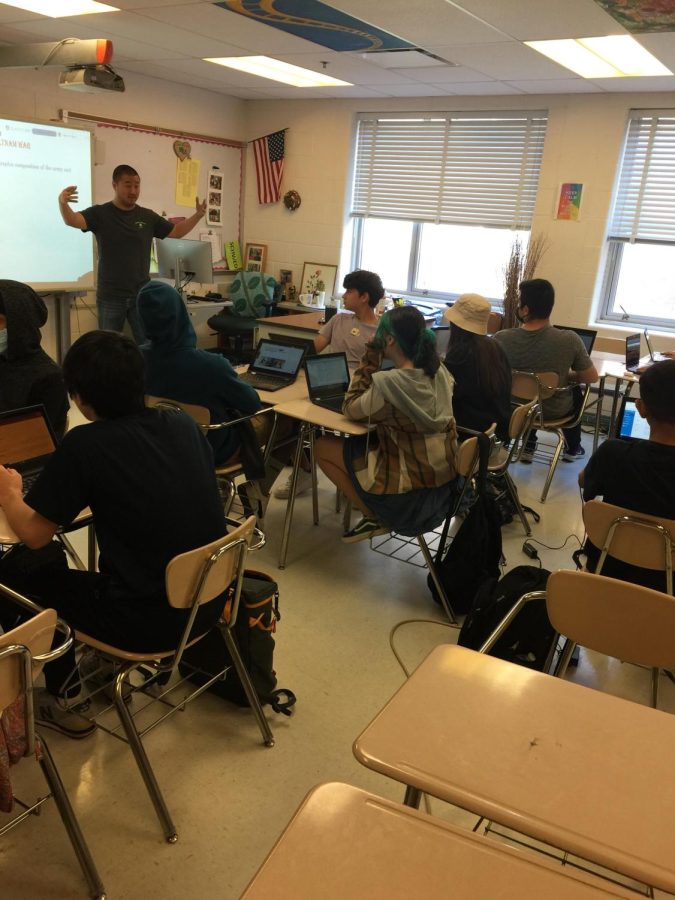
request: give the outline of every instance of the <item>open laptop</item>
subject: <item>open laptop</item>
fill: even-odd
[[[436,351],[439,357],[443,360],[447,353],[450,336],[450,325],[440,325],[438,326],[434,326],[432,329],[436,338]]]
[[[241,379],[255,388],[267,391],[275,391],[290,385],[294,382],[302,365],[305,354],[305,348],[295,343],[288,341],[261,339],[258,344],[254,358],[249,366],[248,371],[240,375]]]
[[[641,417],[637,409],[635,399],[624,396],[620,409],[619,416],[617,422],[617,436],[622,439],[649,439],[650,430],[647,420]]]
[[[641,334],[637,333],[626,337],[626,371],[633,374],[639,374],[643,372],[659,359],[659,354],[654,354],[651,347],[648,332],[644,331],[649,352],[648,356],[640,358],[641,338]]]
[[[347,358],[344,352],[321,354],[306,360],[305,365],[309,398],[314,404],[336,412],[341,412],[344,399],[350,380],[350,375],[347,363]]]
[[[0,464],[11,467],[20,473],[23,479],[23,491],[25,495],[42,471],[48,458],[56,450],[57,440],[46,414],[44,406],[36,405],[0,413]]]
[[[649,356],[649,362],[654,363],[668,358],[659,352],[653,350],[649,333],[649,332],[646,328],[643,333],[647,347]]]
[[[269,340],[288,344],[292,344],[301,347],[305,350],[305,360],[309,357],[316,355],[316,352],[313,339],[309,338],[292,337],[280,333],[278,334],[270,332],[269,335]]]
[[[581,339],[584,344],[587,354],[590,355],[592,351],[597,335],[597,330],[560,325],[553,326],[561,330],[569,330],[575,332]]]

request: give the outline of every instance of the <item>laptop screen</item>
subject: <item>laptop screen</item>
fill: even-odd
[[[0,464],[13,467],[22,473],[34,471],[42,466],[48,457],[56,448],[56,443],[42,406],[34,406],[0,414]]]
[[[302,363],[305,351],[303,347],[296,344],[288,344],[262,339],[257,346],[255,358],[251,364],[250,369],[272,375],[287,376],[296,376]]]
[[[349,383],[350,376],[345,352],[318,355],[306,360],[305,365],[308,386],[310,394],[329,386],[344,385],[345,389]]]
[[[556,325],[554,326],[560,330],[569,330],[575,332],[581,339],[584,344],[587,353],[590,355],[592,351],[597,335],[597,331],[592,329],[579,328],[571,326]]]
[[[647,420],[642,417],[637,410],[635,401],[631,399],[624,399],[622,406],[618,427],[618,436],[622,438],[628,438],[649,439],[650,430]]]
[[[641,343],[641,337],[640,332],[626,337],[626,369],[639,366],[640,361]]]

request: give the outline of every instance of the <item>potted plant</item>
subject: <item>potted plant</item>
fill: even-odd
[[[503,306],[504,310],[502,328],[512,328],[519,324],[516,314],[519,300],[519,284],[523,281],[533,278],[538,264],[549,246],[549,239],[544,235],[538,234],[532,236],[524,253],[520,238],[516,237],[512,245],[510,256],[504,270],[504,297]]]

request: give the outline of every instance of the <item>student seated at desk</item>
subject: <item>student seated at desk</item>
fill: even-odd
[[[146,367],[146,393],[180,402],[204,406],[209,410],[212,424],[224,422],[237,417],[233,412],[246,416],[263,408],[255,389],[239,378],[228,360],[222,355],[197,349],[197,339],[186,308],[179,294],[172,286],[160,281],[149,281],[138,293],[138,311],[142,325],[149,342],[141,347]],[[208,439],[213,449],[215,465],[224,465],[238,457],[239,443],[237,428],[225,428],[209,432]]]
[[[578,477],[585,501],[601,496],[605,502],[634,511],[668,519],[675,519],[675,360],[667,360],[654,363],[640,378],[640,398],[635,401],[640,415],[647,420],[650,430],[650,440],[606,440],[598,448]],[[640,584],[661,591],[665,591],[665,577],[663,572],[632,566],[608,556],[602,570],[603,575]],[[594,571],[600,556],[600,550],[588,541],[585,545],[588,570]]]
[[[214,541],[227,532],[215,477],[212,450],[193,419],[180,412],[145,408],[143,359],[134,341],[115,332],[92,331],[75,341],[64,359],[63,372],[69,394],[90,424],[70,429],[23,500],[21,475],[0,465],[0,503],[11,529],[29,549],[46,548],[60,526],[68,526],[86,506],[92,510],[100,553],[98,573],[69,570],[61,555],[55,563],[41,566],[24,565],[27,551],[11,552],[0,560],[0,582],[34,598],[41,606],[54,608],[72,627],[132,652],[175,647],[189,611],[170,608],[165,591],[165,566],[174,556]],[[76,662],[73,648],[64,657],[45,666],[46,691],[41,691],[36,702],[38,724],[77,739],[93,733],[95,725],[62,709],[63,686]],[[200,607],[194,632],[204,632],[216,622],[223,607],[224,595]],[[6,630],[31,614],[4,597],[0,598],[0,620]]]
[[[488,321],[491,313],[491,305],[487,299],[477,294],[464,294],[444,313],[444,317],[450,324],[450,340],[444,363],[454,379],[453,410],[458,426],[478,431],[486,431],[493,422],[497,425],[496,436],[504,442],[509,440],[509,425],[511,414],[511,368],[504,352],[499,344],[487,336]]]
[[[343,281],[344,292],[343,297],[344,309],[354,315],[336,314],[320,330],[314,341],[315,349],[318,354],[330,345],[331,352],[346,352],[349,367],[358,366],[366,350],[366,343],[373,340],[379,321],[375,309],[379,301],[385,295],[381,279],[377,274],[364,270],[357,270],[346,275]]]
[[[455,479],[455,460],[457,437],[452,405],[453,379],[438,359],[433,332],[426,328],[422,314],[413,307],[399,307],[382,315],[374,340],[353,376],[345,400],[343,411],[348,418],[376,426],[376,432],[357,439],[321,438],[315,445],[316,459],[322,470],[362,513],[363,519],[342,537],[345,543],[360,541],[393,530],[406,535],[415,535],[439,524],[448,509]],[[383,357],[394,362],[394,369],[380,371]]]
[[[66,430],[69,401],[60,368],[41,347],[41,327],[46,323],[48,315],[44,301],[28,285],[10,280],[0,280],[0,412],[43,403],[48,419],[59,439]]]

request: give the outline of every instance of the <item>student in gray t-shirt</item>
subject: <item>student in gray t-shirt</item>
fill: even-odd
[[[495,338],[502,346],[513,370],[540,372],[554,372],[558,374],[560,388],[569,384],[587,384],[596,382],[599,376],[579,336],[572,331],[556,329],[549,322],[554,303],[554,289],[550,282],[543,279],[534,279],[520,283],[520,299],[517,314],[522,326],[495,333]],[[572,414],[575,406],[575,390],[551,398],[544,402],[544,414],[547,419],[559,418]],[[568,429],[563,429],[566,445],[563,455],[564,461],[571,461],[585,454],[581,442],[581,425]],[[536,432],[532,431],[526,450],[520,458],[524,461],[529,461],[536,446]]]
[[[348,312],[333,316],[321,329],[319,333],[313,340],[317,354],[330,345],[330,352],[346,352],[349,367],[355,367],[360,363],[366,351],[365,345],[374,337],[379,321],[375,312],[378,302],[385,295],[381,279],[377,274],[364,270],[357,270],[345,276],[343,283],[345,290],[343,297],[344,307]]]

